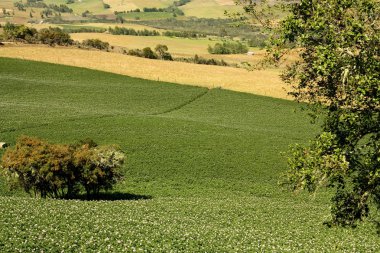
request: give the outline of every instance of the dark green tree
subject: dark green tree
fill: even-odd
[[[171,55],[168,51],[168,47],[167,46],[162,44],[158,44],[155,48],[155,52],[158,54],[159,58],[164,60],[168,60],[172,61],[173,59]]]
[[[256,1],[245,0],[237,2],[244,5],[245,15],[252,17],[271,32],[272,36],[268,51],[273,61],[278,62],[289,49],[299,54],[299,61],[289,66],[282,78],[292,86],[290,94],[299,102],[306,102],[314,117],[320,117],[322,124],[322,133],[306,146],[297,145],[291,149],[288,160],[288,170],[286,178],[294,190],[303,189],[314,191],[319,187],[331,187],[335,189],[335,194],[332,199],[332,219],[329,224],[335,224],[345,226],[354,226],[369,215],[371,208],[380,210],[380,7],[379,0],[321,0],[277,1],[278,6],[287,11],[288,15],[282,20],[273,19],[263,6],[257,6]],[[269,5],[272,14],[276,5]]]
[[[144,58],[153,59],[157,59],[158,57],[156,53],[149,47],[146,47],[142,49],[142,53]]]

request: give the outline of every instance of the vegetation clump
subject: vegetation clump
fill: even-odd
[[[167,60],[172,61],[173,59],[171,55],[168,51],[168,47],[165,45],[159,44],[155,47],[154,52],[150,47],[146,47],[141,50],[142,49],[132,49],[127,52],[128,55],[146,58],[151,59],[156,59]]]
[[[78,194],[81,188],[85,190],[88,196],[96,196],[102,190],[108,190],[113,188],[111,187],[123,177],[120,168],[124,161],[124,154],[117,148],[113,146],[106,146],[100,147],[92,141],[88,140],[82,141],[72,145],[51,144],[37,138],[23,136],[18,139],[16,145],[7,149],[2,157],[1,166],[2,172],[13,186],[20,186],[28,193],[33,192],[34,196],[58,198],[67,197],[73,197]]]
[[[6,23],[3,28],[3,34],[4,40],[9,41],[16,41],[29,43],[33,43],[37,42],[37,37],[38,33],[36,29],[34,28],[30,28],[24,25],[16,25],[12,23]]]
[[[108,42],[104,42],[98,39],[87,39],[82,42],[82,44],[83,46],[89,48],[93,48],[101,50],[108,50],[110,46]]]
[[[132,28],[118,27],[117,25],[115,28],[111,28],[111,27],[108,28],[108,32],[114,35],[124,35],[143,36],[158,36],[161,34],[156,30],[146,30],[148,29],[140,30],[136,30]]]
[[[30,28],[24,25],[18,25],[10,23],[6,23],[3,29],[4,40],[21,42],[34,44],[35,43],[39,43],[51,45],[62,45],[64,46],[71,45],[75,42],[71,38],[69,34],[65,32],[61,29],[57,27],[44,28],[38,31],[34,28]]]
[[[190,63],[207,65],[224,66],[232,66],[226,62],[222,59],[223,60],[218,60],[213,58],[209,59],[199,56],[197,54],[193,57],[187,58],[175,58],[176,61],[180,61]]]
[[[214,54],[234,54],[247,53],[248,51],[248,47],[242,43],[238,41],[225,41],[222,43],[216,43],[213,47],[209,45],[208,50],[209,53]]]
[[[161,34],[164,36],[171,37],[188,38],[203,38],[207,36],[206,34],[202,33],[200,33],[192,31],[166,31]]]
[[[72,45],[74,42],[71,38],[69,34],[65,32],[61,29],[57,27],[48,27],[50,28],[45,28],[41,29],[38,33],[38,41],[44,44],[53,45],[58,45],[65,46]]]

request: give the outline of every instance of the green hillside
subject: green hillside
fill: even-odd
[[[310,125],[306,114],[293,111],[300,107],[294,102],[217,89],[209,89],[150,81],[85,69],[28,61],[0,58],[0,140],[12,143],[22,134],[41,137],[53,142],[66,143],[89,137],[101,144],[119,144],[126,154],[125,181],[117,186],[114,195],[110,193],[104,197],[114,201],[42,200],[30,198],[19,191],[8,192],[4,179],[0,179],[0,252],[26,251],[69,252],[262,252],[377,252],[380,241],[372,225],[368,222],[355,229],[326,228],[321,223],[328,218],[328,192],[323,192],[314,199],[304,195],[294,195],[278,185],[279,176],[285,169],[285,159],[280,155],[290,143],[303,142],[317,133],[317,128]]]

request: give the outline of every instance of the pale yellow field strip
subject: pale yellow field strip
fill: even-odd
[[[218,87],[225,89],[281,98],[288,98],[284,88],[285,84],[279,79],[279,70],[261,70],[249,71],[242,69],[226,67],[202,65],[146,59],[114,53],[100,51],[76,49],[75,48],[36,46],[19,45],[17,46],[10,46],[0,47],[0,57],[8,57],[62,64],[99,70],[146,79],[163,81],[211,88]]]
[[[162,36],[134,36],[116,35],[100,33],[74,33],[69,35],[74,39],[81,42],[86,39],[91,39],[96,38],[110,43],[110,45],[117,46],[125,47],[129,49],[134,49],[138,48],[141,49],[145,47],[150,47],[154,48],[158,44],[163,44],[168,46],[170,53],[175,54],[187,54],[187,56],[193,56],[196,54],[208,54],[207,48],[209,44],[214,45],[216,42],[205,40],[207,39],[200,39],[198,40],[192,39],[174,38]]]

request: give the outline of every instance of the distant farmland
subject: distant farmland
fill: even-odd
[[[1,56],[18,58],[70,65],[89,68],[153,80],[157,80],[212,88],[219,87],[226,89],[282,98],[287,98],[287,93],[284,89],[285,85],[279,78],[280,70],[275,70],[249,71],[242,69],[214,66],[191,64],[187,63],[152,60],[119,54],[97,51],[92,51],[68,48],[55,48],[40,46],[11,46],[0,49]]]

